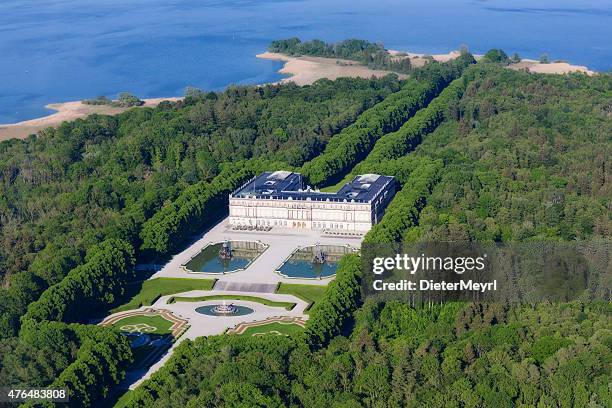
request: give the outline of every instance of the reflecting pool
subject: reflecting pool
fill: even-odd
[[[252,241],[226,241],[218,243],[212,243],[203,248],[200,252],[182,266],[190,272],[197,272],[219,274],[231,272],[246,269],[248,265],[266,250],[267,246],[261,243]]]
[[[351,253],[357,250],[347,245],[316,245],[297,249],[281,266],[277,272],[289,278],[295,278],[318,279],[327,278],[335,275],[340,258],[346,254]]]

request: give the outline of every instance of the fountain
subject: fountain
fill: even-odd
[[[220,315],[232,315],[236,313],[237,312],[237,308],[231,304],[227,305],[225,301],[220,305],[217,305],[212,308],[211,307],[211,311]]]
[[[320,264],[318,265],[325,263],[326,259],[326,255],[321,249],[318,243],[316,245],[312,262],[314,264]]]
[[[195,309],[196,312],[202,314],[210,316],[223,317],[228,317],[241,316],[250,314],[254,312],[254,310],[248,307],[231,304],[227,304],[224,300],[222,304],[217,304],[201,306]]]

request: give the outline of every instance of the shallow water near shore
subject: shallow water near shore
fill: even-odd
[[[250,84],[276,81],[282,78],[277,72],[282,62],[257,59],[254,54],[264,51],[270,40],[297,36],[305,39],[318,38],[333,42],[350,37],[383,42],[387,48],[434,54],[447,52],[466,44],[473,53],[482,53],[494,46],[527,58],[536,58],[546,52],[552,60],[561,59],[597,70],[611,71],[612,4],[605,0],[488,0],[434,0],[426,2],[411,0],[350,1],[298,0],[279,1],[275,0],[77,0],[3,0],[0,7],[0,123],[12,123],[50,114],[45,104],[103,96],[115,97],[118,92],[129,91],[143,98],[183,95],[186,85],[209,90],[220,90],[231,84]]]

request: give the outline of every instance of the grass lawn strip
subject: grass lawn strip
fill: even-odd
[[[351,181],[354,176],[351,174],[349,174],[346,176],[336,184],[325,187],[320,189],[322,192],[327,192],[334,193],[339,191],[341,187],[342,187],[347,183]]]
[[[259,303],[267,306],[276,307],[282,307],[289,311],[293,309],[297,304],[290,302],[284,302],[274,301],[263,298],[251,296],[239,295],[233,295],[229,294],[227,295],[214,295],[194,297],[173,297],[168,300],[168,303],[183,302],[193,302],[215,300],[238,300],[249,301]]]
[[[327,286],[316,285],[300,284],[291,284],[281,283],[278,288],[276,292],[278,294],[287,294],[295,296],[309,304],[306,310],[310,309],[314,303],[320,301],[323,297]]]
[[[305,327],[305,321],[300,317],[294,317],[285,316],[281,317],[273,317],[260,321],[240,323],[233,328],[227,329],[226,334],[238,334],[236,335],[244,334],[248,329],[253,329],[257,332],[261,332],[261,327],[273,324],[278,324],[282,326],[274,326],[274,330],[283,333],[279,328],[283,329],[291,325],[299,326],[300,330]],[[268,332],[271,330],[267,330],[264,332]]]
[[[113,309],[113,313],[129,310],[136,309],[142,306],[150,306],[161,296],[184,292],[192,290],[210,290],[214,287],[215,280],[211,279],[168,278],[156,278],[150,280],[144,281],[138,293],[133,296],[128,302]]]

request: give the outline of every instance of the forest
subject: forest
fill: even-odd
[[[432,133],[414,152],[414,157],[426,157],[444,162],[445,170],[423,210],[418,227],[405,232],[404,240],[468,240],[482,242],[506,242],[536,240],[559,240],[566,241],[610,238],[611,231],[610,206],[612,194],[610,179],[611,169],[607,158],[611,157],[612,111],[609,74],[591,78],[581,75],[559,76],[538,76],[497,68],[469,84],[462,99],[457,105],[456,120],[449,121]]]
[[[0,376],[15,386],[67,385],[76,395],[71,406],[85,406],[107,396],[133,358],[125,339],[113,330],[85,324],[94,311],[102,314],[120,299],[127,283],[137,278],[134,264],[162,261],[222,215],[218,210],[233,187],[262,170],[293,169],[303,172],[313,184],[324,187],[356,174],[371,172],[396,176],[401,187],[382,220],[364,238],[369,243],[464,241],[499,243],[542,240],[610,242],[610,169],[612,122],[612,75],[543,75],[509,70],[493,57],[478,63],[465,53],[455,61],[411,70],[410,78],[320,80],[303,88],[292,84],[229,88],[220,94],[191,90],[183,102],[162,103],[158,108],[135,108],[117,116],[91,116],[22,140],[0,142],[0,341]],[[127,406],[249,407],[256,406],[357,407],[610,406],[612,331],[609,324],[610,287],[599,288],[606,301],[585,298],[571,303],[518,305],[450,303],[420,308],[397,302],[377,303],[361,297],[361,263],[357,255],[345,256],[323,299],[314,305],[304,334],[288,338],[272,336],[253,338],[217,336],[184,342],[160,371],[128,396]],[[360,47],[350,43],[338,50],[347,59]]]
[[[356,311],[351,332],[346,336],[336,336],[323,348],[309,348],[302,339],[271,336],[260,337],[216,336],[183,343],[171,361],[149,381],[130,394],[129,407],[200,407],[205,406],[228,407],[446,407],[606,407],[610,401],[610,331],[608,322],[609,304],[603,303],[525,306],[508,309],[500,305],[477,306],[449,303],[427,309],[415,309],[399,301],[380,304],[366,302]]]

